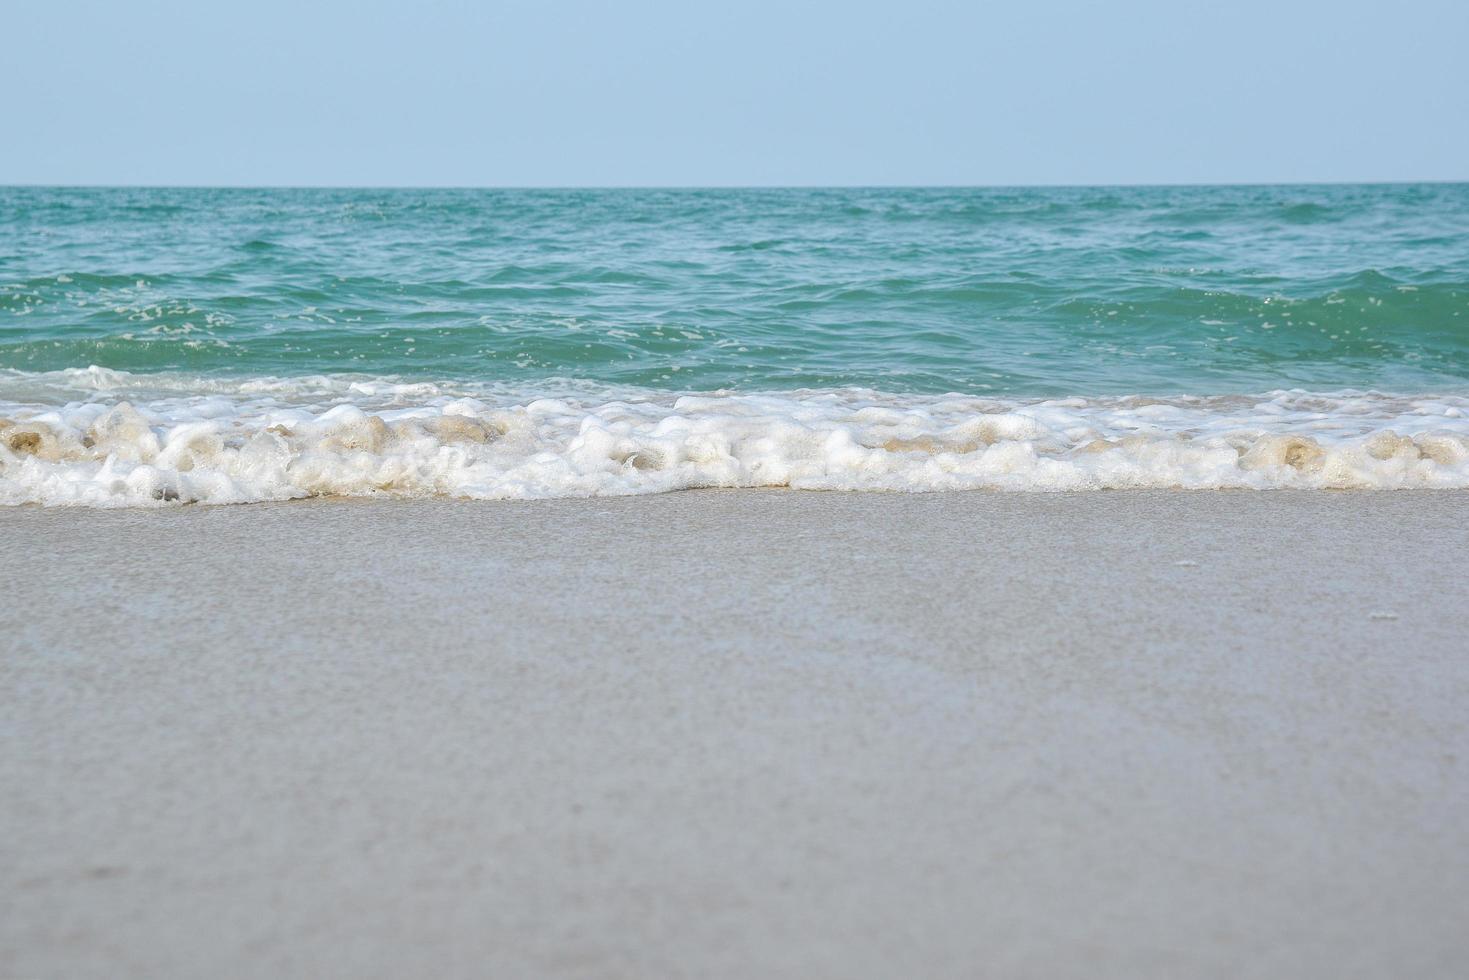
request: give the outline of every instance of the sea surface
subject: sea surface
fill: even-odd
[[[1469,184],[1012,189],[447,190],[0,188],[0,504],[166,505],[366,494],[539,497],[753,486],[856,490],[1371,487],[1469,487]]]

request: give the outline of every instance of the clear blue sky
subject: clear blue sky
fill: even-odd
[[[1469,179],[1469,0],[1134,0],[969,0],[820,0],[445,2],[136,0],[4,0],[0,46],[0,183],[447,185],[1008,184]]]

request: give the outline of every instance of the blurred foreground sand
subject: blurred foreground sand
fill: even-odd
[[[1469,493],[1156,493],[887,495],[709,491],[636,498],[528,502],[340,501],[143,511],[0,509],[0,832],[0,977],[330,976],[1249,977],[1459,976],[1469,955]]]

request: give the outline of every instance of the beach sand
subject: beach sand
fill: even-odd
[[[1180,492],[910,495],[705,491],[636,498],[526,502],[338,501],[141,511],[0,508],[0,732],[0,977],[651,976],[900,977],[1461,977],[1469,956],[1469,492]]]

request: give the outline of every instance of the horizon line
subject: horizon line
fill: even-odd
[[[272,183],[252,184],[202,183],[89,183],[3,182],[0,187],[69,190],[111,189],[122,190],[369,190],[392,191],[587,191],[652,190],[675,191],[744,190],[989,190],[1215,188],[1452,185],[1469,183],[1469,178],[1449,178],[1293,181],[1176,181],[1121,183],[1058,182],[1054,183],[997,183],[865,184],[859,183],[721,184],[390,184]]]

